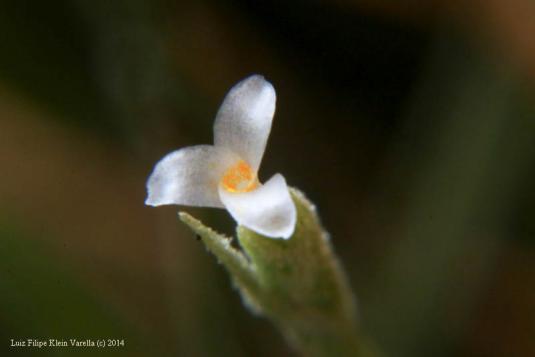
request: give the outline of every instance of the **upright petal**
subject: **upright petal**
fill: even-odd
[[[233,193],[226,190],[221,186],[219,188],[219,193],[221,200],[234,219],[240,224],[263,235],[274,238],[282,238],[286,239],[290,238],[294,231],[296,222],[296,208],[290,196],[284,177],[280,174],[276,174],[262,186],[255,190],[245,193]]]
[[[214,140],[215,146],[221,146],[229,148],[241,157],[252,167],[255,172],[258,170],[266,145],[271,128],[272,119],[275,111],[276,95],[273,86],[260,75],[253,75],[235,85],[226,96],[217,114],[214,126]]]
[[[218,187],[219,181],[226,169],[239,159],[227,150],[208,145],[200,145],[180,149],[167,155],[157,163],[147,182],[147,188],[148,194],[145,204],[153,206],[172,204],[209,207],[223,207],[218,194]]]

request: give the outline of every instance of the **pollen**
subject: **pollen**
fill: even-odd
[[[238,163],[228,169],[223,176],[221,180],[221,184],[227,191],[235,193],[240,193],[249,192],[253,190],[259,186],[259,183],[256,174],[248,164],[245,161],[241,160]]]

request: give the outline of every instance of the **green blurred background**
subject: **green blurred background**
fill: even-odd
[[[279,104],[260,176],[263,181],[278,171],[315,202],[357,295],[361,325],[389,356],[535,356],[535,20],[535,4],[530,0],[449,1],[385,0],[285,1],[222,0],[176,1],[0,1],[0,355],[40,356],[101,355],[104,350],[59,348],[34,349],[9,347],[10,339],[124,338],[126,347],[105,350],[111,356],[295,356],[269,322],[246,312],[223,269],[176,217],[177,207],[145,208],[145,182],[154,164],[167,152],[180,147],[211,142],[213,117],[229,87],[251,73],[261,73],[276,86]],[[223,210],[185,209],[221,231],[232,234],[232,221]]]

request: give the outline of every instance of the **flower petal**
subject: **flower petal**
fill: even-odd
[[[240,224],[263,235],[274,238],[282,238],[286,239],[290,238],[294,231],[296,222],[296,208],[290,196],[284,177],[280,174],[276,174],[262,186],[255,190],[245,193],[233,193],[226,190],[221,186],[219,188],[219,194],[221,200],[234,219]]]
[[[218,188],[219,181],[225,170],[238,160],[237,156],[227,150],[208,145],[200,145],[180,149],[168,154],[157,163],[147,182],[147,188],[148,194],[145,204],[155,206],[170,204],[210,207],[223,207],[218,194]]]
[[[251,166],[255,172],[258,170],[267,142],[275,109],[276,95],[273,86],[260,75],[253,75],[235,85],[226,96],[218,112],[214,125],[214,145],[226,147],[235,152]]]

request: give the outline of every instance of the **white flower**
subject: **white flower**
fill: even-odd
[[[265,236],[288,239],[293,234],[296,222],[296,210],[284,178],[281,174],[276,174],[263,185],[258,180],[257,174],[268,138],[275,109],[276,96],[273,86],[260,75],[253,75],[235,85],[226,96],[217,114],[214,125],[214,145],[202,145],[183,148],[168,154],[157,163],[147,183],[148,196],[145,203],[152,206],[172,204],[226,208],[238,223]]]

